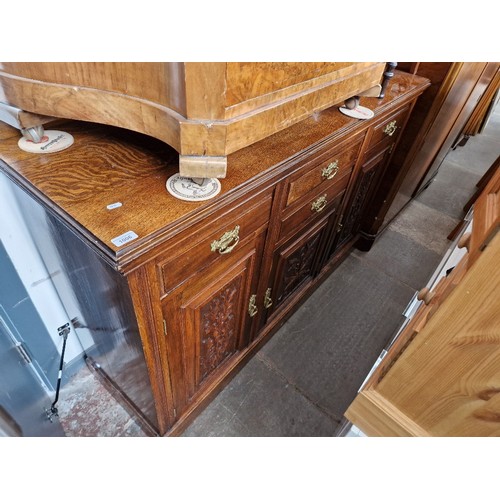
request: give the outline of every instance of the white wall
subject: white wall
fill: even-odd
[[[12,190],[11,182],[4,175],[0,175],[0,238],[32,301],[47,329],[54,343],[60,352],[62,348],[63,338],[58,335],[57,328],[70,321],[63,307],[45,266],[31,238]],[[68,337],[64,361],[68,362],[82,354],[82,347],[73,330]]]

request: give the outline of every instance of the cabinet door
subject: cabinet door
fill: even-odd
[[[262,231],[255,239],[248,242],[233,252],[230,258],[226,259],[211,267],[192,274],[163,298],[162,303],[163,324],[170,370],[173,383],[172,389],[177,415],[193,400],[198,393],[218,382],[230,369],[239,352],[246,347],[259,320],[259,312],[256,297],[258,282],[258,273],[266,232]]]
[[[349,202],[347,203],[345,212],[339,217],[338,221],[331,230],[329,241],[327,248],[327,259],[330,259],[355,237],[359,230],[362,222],[365,220],[369,209],[369,204],[378,186],[393,148],[389,147],[384,149],[374,156],[370,158],[361,165],[357,180]]]
[[[272,304],[267,311],[269,315],[275,312],[288,299],[293,300],[293,296],[298,296],[305,285],[312,280],[317,273],[319,261],[319,256],[325,230],[328,220],[326,218],[305,232],[300,233],[280,246],[274,253],[272,276],[270,280],[269,295],[272,300]]]

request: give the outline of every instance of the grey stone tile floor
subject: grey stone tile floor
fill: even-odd
[[[332,275],[325,281],[183,433],[184,437],[272,436],[277,437],[309,436],[314,437],[335,436],[346,410],[380,353],[402,322],[402,312],[415,292],[426,285],[449,245],[447,235],[464,216],[462,208],[475,191],[475,185],[500,152],[500,110],[499,105],[482,134],[469,139],[466,145],[449,152],[430,186],[404,208],[388,226],[368,253],[354,250]],[[142,432],[126,412],[104,394],[98,382],[84,374],[62,391],[69,396],[67,402],[62,404],[61,419],[67,435],[142,436]],[[85,411],[85,400],[93,402],[93,411]],[[99,414],[99,393],[102,401],[101,409],[108,417]]]

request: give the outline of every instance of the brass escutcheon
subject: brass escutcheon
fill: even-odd
[[[321,196],[313,202],[311,206],[311,210],[317,212],[321,212],[326,206],[327,202],[326,198],[326,194]]]
[[[226,254],[231,252],[239,242],[239,231],[240,227],[238,224],[234,229],[223,234],[221,238],[217,240],[214,240],[211,244],[211,251],[213,252],[217,251],[221,254]]]
[[[338,172],[339,171],[338,160],[336,160],[328,165],[328,166],[322,169],[322,177],[329,180],[333,178]]]
[[[386,126],[383,130],[384,133],[389,136],[392,136],[395,132],[397,128],[396,124],[396,120],[395,120],[386,125]]]
[[[248,311],[248,312],[251,318],[257,314],[258,310],[257,306],[256,305],[256,294],[251,295],[249,302]]]

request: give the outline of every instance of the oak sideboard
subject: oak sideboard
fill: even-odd
[[[70,312],[75,330],[89,333],[93,341],[86,347],[87,360],[153,435],[178,435],[273,333],[361,241],[363,227],[370,227],[382,206],[390,201],[383,194],[393,192],[396,175],[386,170],[417,99],[430,83],[425,78],[398,71],[388,84],[384,99],[361,97],[361,104],[375,111],[372,120],[359,120],[342,115],[334,105],[227,156],[227,173],[220,194],[211,200],[193,203],[174,199],[165,188],[166,179],[179,170],[179,156],[171,146],[153,137],[107,125],[78,121],[61,121],[57,127],[74,135],[74,144],[62,152],[37,155],[18,149],[19,131],[5,124],[0,127],[0,169],[13,183],[25,217],[48,268],[64,280],[65,289],[60,294]]]

